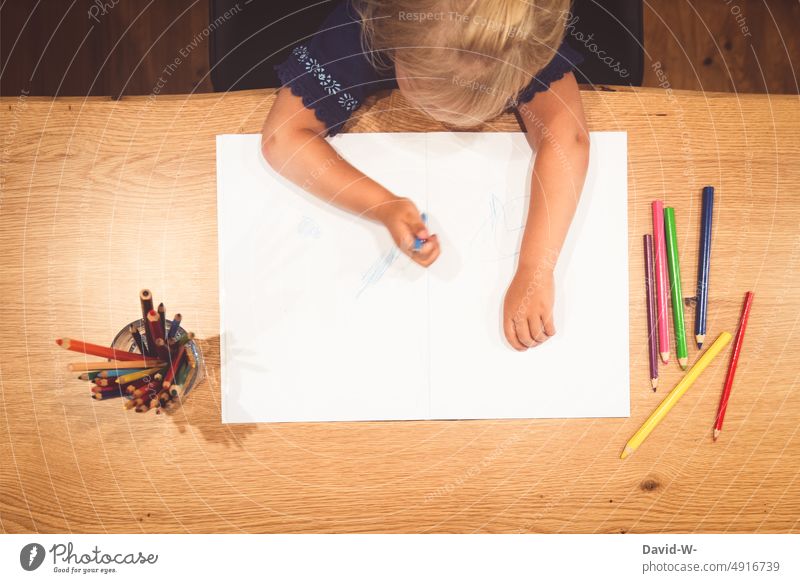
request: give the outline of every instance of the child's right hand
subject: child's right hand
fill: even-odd
[[[399,249],[417,263],[425,267],[430,265],[439,257],[440,249],[437,236],[429,233],[418,209],[408,198],[395,198],[381,205],[381,209],[376,209],[375,215],[386,226]],[[415,250],[415,242],[417,238],[426,240],[419,249]]]

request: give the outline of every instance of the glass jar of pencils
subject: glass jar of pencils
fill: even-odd
[[[187,394],[204,379],[204,365],[202,353],[195,340],[189,338],[186,331],[177,324],[173,333],[173,320],[165,320],[166,328],[166,336],[169,341],[179,345],[184,343],[188,366],[188,372],[185,378],[178,378],[178,384],[183,388],[178,397],[183,397]],[[119,331],[112,342],[112,348],[142,355],[143,348],[147,348],[146,340],[147,336],[144,319],[139,319],[128,324]],[[147,356],[155,356],[154,351]]]

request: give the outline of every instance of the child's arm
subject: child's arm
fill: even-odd
[[[416,207],[410,200],[396,196],[342,159],[323,137],[327,130],[324,123],[317,119],[314,112],[304,107],[301,99],[286,89],[281,89],[264,124],[262,136],[262,152],[267,162],[279,173],[321,199],[357,214],[384,223],[399,248],[424,267],[430,265],[439,256],[439,244],[436,236],[429,234]],[[413,250],[415,237],[427,240],[417,252]]]
[[[516,350],[523,350],[538,345],[554,334],[553,312],[554,292],[553,271],[583,188],[589,157],[589,138],[578,88],[574,75],[570,73],[550,86],[549,90],[536,94],[532,101],[519,107],[520,114],[528,133],[528,138],[537,153],[533,171],[529,212],[521,245],[517,271],[506,293],[504,305],[504,330],[507,339]]]

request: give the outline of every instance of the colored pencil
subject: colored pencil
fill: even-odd
[[[695,335],[698,348],[702,348],[706,332],[707,322],[708,293],[711,247],[711,241],[714,197],[714,189],[711,185],[703,188],[702,199],[700,245],[698,260],[697,291],[696,290],[697,303],[695,317]]]
[[[163,302],[159,304],[157,311],[159,316],[161,326],[162,334],[162,338],[166,341],[166,313],[164,304]]]
[[[173,318],[173,320],[171,321],[167,335],[167,340],[173,339],[175,335],[180,327],[182,319],[182,315],[178,312]]]
[[[94,399],[101,400],[113,398],[120,397],[124,394],[118,386],[108,387],[101,387],[97,386],[92,388],[92,395]]]
[[[192,369],[196,368],[197,364],[194,355],[191,350],[187,350],[186,352],[186,356],[189,363]]]
[[[149,289],[144,288],[140,292],[140,300],[142,312],[142,317],[145,318],[150,311],[153,310],[153,300],[152,295]]]
[[[165,362],[169,362],[170,356],[170,349],[167,345],[166,341],[162,338],[156,338],[155,343],[156,351],[161,359],[165,361]]]
[[[144,359],[135,361],[108,361],[81,363],[71,363],[67,366],[69,371],[78,372],[99,371],[104,370],[117,369],[121,370],[133,368],[140,368],[161,367],[166,363],[153,359]]]
[[[150,331],[154,338],[155,342],[159,339],[164,340],[164,336],[160,318],[159,314],[154,310],[150,310],[147,315],[146,323],[150,329]],[[153,343],[157,345],[157,342]]]
[[[173,378],[184,360],[186,360],[186,345],[181,345],[176,355],[173,359],[164,377],[163,388],[167,389],[172,383]]]
[[[124,361],[134,361],[141,360],[143,355],[89,343],[74,339],[66,338],[60,338],[55,340],[57,344],[68,350],[94,356]]]
[[[116,370],[105,370],[98,373],[94,379],[95,383],[101,386],[108,386],[109,384],[116,383],[116,379],[121,376],[127,375],[138,372],[142,369],[118,369]]]
[[[132,398],[143,398],[149,395],[150,396],[156,395],[160,389],[157,383],[153,381],[142,387],[133,391],[131,394]]]
[[[704,352],[700,358],[673,389],[664,399],[627,443],[620,457],[624,459],[637,450],[639,447],[673,407],[688,390],[700,375],[731,340],[731,335],[727,332],[722,332],[715,342]]]
[[[659,338],[659,348],[661,358],[664,364],[668,364],[670,349],[668,304],[669,306],[668,291],[669,286],[666,248],[664,228],[664,222],[663,201],[657,200],[652,203],[655,264],[657,300],[657,323]]]
[[[139,331],[138,326],[134,324],[130,324],[129,331],[133,339],[135,345],[138,349],[142,355],[149,356],[154,356],[155,354],[150,352],[150,348],[146,344],[146,342]]]
[[[195,336],[193,332],[188,332],[181,336],[177,341],[177,345],[182,345],[187,343],[194,339]]]
[[[644,241],[645,267],[645,283],[647,315],[648,342],[649,364],[651,383],[651,387],[655,391],[658,385],[658,330],[657,326],[654,261],[653,237],[649,234],[644,234]]]
[[[145,335],[147,346],[152,355],[155,355],[155,338],[152,336],[150,328],[148,324],[148,315],[153,309],[153,300],[152,295],[149,289],[142,289],[140,292],[140,300],[142,315],[142,321],[145,332]]]
[[[139,372],[141,370],[141,366],[136,368],[120,369],[108,369],[100,371],[97,375],[97,377],[102,378],[108,378],[121,376],[135,372]]]
[[[181,366],[176,374],[175,383],[179,385],[184,385],[190,373],[191,367],[187,360]]]
[[[153,339],[153,345],[157,354],[160,359],[165,360],[168,356],[168,351],[164,337],[164,334],[159,314],[154,310],[152,310],[148,313],[146,322],[150,335]]]
[[[149,384],[153,380],[148,376],[132,381],[124,385],[124,389],[128,393],[133,393],[135,390],[140,388]],[[119,386],[123,386],[118,383],[115,383]]]
[[[754,295],[753,292],[748,291],[745,296],[745,300],[741,315],[738,329],[736,334],[734,346],[723,391],[719,405],[713,436],[715,442],[720,435],[731,392],[746,329]]]
[[[664,211],[665,233],[673,314],[673,321],[676,343],[676,352],[679,364],[683,370],[687,369],[688,357],[684,316],[683,299],[681,287],[680,266],[674,208],[665,206]]]
[[[413,248],[413,252],[419,252],[426,241],[426,239],[422,239],[415,237]],[[426,226],[428,221],[426,213],[421,213],[421,217],[423,222]]]
[[[128,375],[121,376],[116,378],[116,383],[120,385],[126,385],[132,382],[140,379],[146,377],[150,376],[154,374],[163,368],[162,366],[145,369],[137,373],[132,373]]]
[[[159,373],[157,373],[145,384],[129,392],[135,397],[140,397],[148,393],[155,393],[160,390],[160,387],[163,376]]]

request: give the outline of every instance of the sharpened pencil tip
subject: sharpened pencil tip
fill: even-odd
[[[664,364],[668,364],[669,362],[669,352],[661,352],[660,354],[662,361]]]
[[[715,442],[718,438],[721,432],[719,429],[715,429],[713,433],[713,439]]]
[[[620,459],[624,459],[628,457],[633,451],[633,449],[628,446],[626,446],[622,452],[620,456]]]
[[[686,370],[688,363],[688,358],[680,358],[679,357],[678,362],[680,366],[683,370]]]
[[[703,345],[702,341],[697,343],[698,350],[701,350]]]
[[[658,384],[658,378],[651,378],[651,386],[653,391],[655,392],[657,388]]]
[[[699,334],[697,335],[696,336],[696,342],[698,346],[698,349],[701,349],[704,342],[705,336],[704,334]]]

